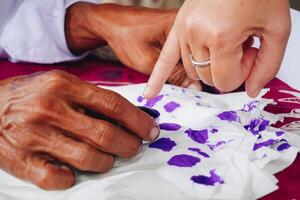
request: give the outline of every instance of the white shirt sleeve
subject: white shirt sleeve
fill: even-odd
[[[6,22],[0,22],[2,23],[6,23],[3,27],[0,37],[0,59],[5,57],[13,61],[19,62],[52,63],[67,61],[71,61],[80,59],[86,55],[74,56],[68,49],[65,36],[65,19],[66,9],[73,4],[77,2],[82,1],[97,3],[100,0],[25,0],[18,6],[14,12],[14,15],[9,18]],[[5,8],[0,8],[0,12]]]

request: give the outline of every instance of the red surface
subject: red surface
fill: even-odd
[[[21,64],[14,64],[4,60],[0,61],[0,80],[10,77],[19,75],[30,74],[39,71],[47,71],[53,69],[58,69],[67,71],[79,77],[83,80],[90,81],[100,85],[121,85],[135,83],[145,83],[148,77],[130,69],[122,67],[119,63],[109,63],[93,59],[87,59],[78,63],[66,63],[54,65]],[[290,199],[288,200],[296,199],[300,199],[300,157],[298,153],[298,156],[294,163],[288,168],[275,175],[279,180],[279,190],[278,190],[261,199],[268,200],[272,200],[276,199],[281,200]],[[279,80],[276,79],[271,81],[267,87],[271,88],[270,92],[268,92],[264,97],[276,100],[278,105],[271,105],[266,108],[267,112],[278,113],[289,113],[296,108],[300,109],[300,99],[291,94],[287,94],[279,90],[284,90],[298,92]],[[300,121],[300,119],[292,118],[285,118],[284,122],[275,124],[276,128],[293,121]]]

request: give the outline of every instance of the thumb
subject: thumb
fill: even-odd
[[[143,95],[144,95],[145,98],[152,98],[156,96],[160,91],[171,73],[173,69],[178,62],[180,58],[180,48],[178,38],[175,30],[173,26],[170,32],[165,44],[155,65],[154,69],[149,79]]]

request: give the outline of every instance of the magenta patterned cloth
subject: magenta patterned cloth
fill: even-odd
[[[15,64],[5,60],[0,60],[0,80],[15,76],[29,74],[39,71],[48,71],[54,69],[64,70],[77,76],[83,80],[92,82],[98,85],[125,85],[137,83],[145,83],[149,77],[128,68],[126,68],[119,63],[113,63],[96,60],[95,58],[88,58],[78,63],[65,63],[53,65],[43,65],[19,63]],[[271,90],[263,97],[273,99],[277,102],[277,105],[271,105],[267,106],[266,110],[275,114],[292,113],[297,113],[297,109],[300,109],[300,92],[293,89],[283,82],[277,79],[275,79],[266,86]],[[263,198],[263,199],[268,200],[281,199],[279,200],[290,199],[300,199],[300,156],[298,156],[295,162],[290,167],[276,175],[279,180],[279,185],[280,189],[273,193]],[[278,122],[273,126],[280,127],[293,123],[300,122],[300,118],[297,118],[297,115],[292,115],[284,118],[284,122]],[[298,125],[299,129],[300,131],[300,125]]]

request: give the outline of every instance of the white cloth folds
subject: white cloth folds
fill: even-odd
[[[112,87],[111,89],[118,92],[137,105],[155,108],[161,113],[160,119],[161,133],[160,137],[152,144],[144,144],[143,150],[133,159],[125,160],[117,159],[115,166],[110,172],[98,175],[90,175],[78,174],[79,181],[74,187],[65,191],[58,191],[46,192],[29,183],[17,179],[1,171],[0,176],[0,199],[14,199],[31,200],[37,199],[50,200],[101,200],[159,200],[163,199],[182,200],[209,199],[257,199],[276,190],[278,181],[273,174],[284,169],[293,162],[299,150],[300,141],[299,136],[273,128],[269,125],[275,122],[280,118],[272,114],[264,112],[263,108],[272,101],[260,98],[266,91],[263,91],[257,99],[251,99],[244,93],[237,93],[221,95],[215,95],[183,89],[178,87],[166,85],[160,95],[150,102],[140,97],[146,85],[131,85],[133,86]]]

